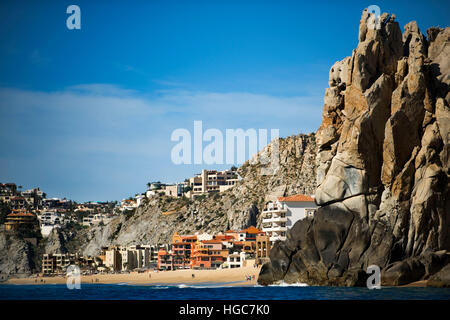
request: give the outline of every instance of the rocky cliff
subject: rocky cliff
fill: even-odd
[[[394,15],[384,13],[380,18],[380,29],[372,28],[374,16],[366,10],[362,14],[359,30],[359,43],[352,56],[335,63],[330,69],[329,86],[325,92],[322,124],[316,133],[318,146],[316,202],[320,207],[314,218],[298,221],[288,233],[287,242],[275,244],[270,254],[271,260],[261,271],[259,282],[265,284],[280,280],[323,285],[364,285],[367,277],[365,270],[370,265],[378,265],[382,270],[382,284],[397,285],[423,279],[449,279],[438,271],[450,261],[450,202],[449,194],[450,110],[450,28],[430,28],[426,38],[420,31],[416,22],[407,23],[402,34]]]
[[[251,225],[259,226],[261,221],[259,213],[262,209],[266,201],[281,196],[299,193],[313,194],[315,189],[316,162],[316,143],[314,134],[301,135],[277,139],[268,145],[252,159],[244,163],[238,170],[241,179],[236,186],[222,193],[217,193],[195,200],[177,199],[161,195],[153,196],[148,200],[132,214],[124,214],[105,226],[94,227],[77,233],[76,237],[62,236],[64,241],[60,240],[61,236],[56,234],[52,236],[52,249],[56,249],[54,244],[62,243],[71,252],[78,251],[87,255],[98,254],[101,247],[113,244],[127,245],[149,243],[147,244],[170,243],[174,233],[187,234],[208,232],[212,233],[223,232],[230,228],[236,230],[245,228]],[[278,161],[267,163],[261,159],[270,159],[276,150],[279,154]]]
[[[12,233],[0,230],[0,282],[7,279],[10,275],[14,274],[16,276],[25,276],[38,271],[38,264],[36,260],[37,256],[37,249],[30,243]]]

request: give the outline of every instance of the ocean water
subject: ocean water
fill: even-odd
[[[138,300],[407,300],[411,299],[420,300],[450,300],[450,289],[440,288],[408,288],[388,287],[370,290],[366,288],[342,287],[324,287],[297,285],[259,286],[239,286],[233,287],[222,285],[205,283],[193,285],[130,285],[125,284],[82,284],[80,289],[69,290],[65,285],[0,285],[0,300]]]

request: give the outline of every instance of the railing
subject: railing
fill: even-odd
[[[277,217],[263,218],[262,222],[263,224],[265,223],[282,222],[287,222],[287,217],[278,217],[280,216]]]
[[[272,242],[279,240],[282,241],[284,241],[286,240],[286,236],[273,236],[268,239]]]
[[[263,210],[263,212],[278,212],[276,211],[286,212],[287,210],[286,208],[282,207],[275,206],[273,207],[265,207]]]
[[[287,231],[287,227],[275,226],[274,225],[271,229],[276,232],[277,231],[281,231],[279,232],[283,231]]]
[[[287,217],[274,217],[273,219],[272,217],[272,222],[287,222]]]

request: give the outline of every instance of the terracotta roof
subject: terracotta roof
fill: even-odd
[[[249,228],[239,231],[239,233],[243,233],[246,232],[244,233],[255,234],[262,233],[263,231],[253,226],[250,226]]]
[[[219,240],[215,240],[213,239],[211,240],[202,240],[201,242],[205,244],[212,243],[210,244],[217,243],[215,244],[220,244],[223,242]]]
[[[179,235],[181,239],[197,239],[197,235]]]
[[[296,195],[285,197],[280,197],[279,196],[278,201],[283,202],[314,202],[314,199],[310,196],[302,194],[298,194]]]
[[[224,233],[235,233],[235,231],[230,229],[231,230],[229,230]]]
[[[234,239],[234,236],[226,235],[218,235],[214,236],[214,238],[215,240],[219,240],[223,241],[223,240],[227,241],[225,240],[230,240]]]
[[[35,215],[31,213],[27,212],[14,212],[9,214],[8,213],[7,217],[13,217],[24,216],[35,217]]]

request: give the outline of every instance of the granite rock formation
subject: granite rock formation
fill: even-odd
[[[285,242],[276,242],[270,254],[271,262],[263,266],[258,282],[267,284],[282,280],[322,285],[365,285],[367,277],[365,271],[369,265],[378,265],[382,271],[381,281],[385,285],[400,285],[419,280],[434,279],[434,283],[448,279],[443,267],[450,262],[450,204],[449,192],[450,140],[450,28],[430,28],[426,38],[420,31],[416,22],[410,22],[404,28],[403,35],[394,15],[384,13],[380,18],[380,29],[371,27],[374,16],[364,9],[359,28],[359,43],[352,56],[335,63],[330,69],[329,86],[325,92],[322,124],[316,133],[318,147],[316,200],[319,208],[314,218],[298,221],[290,231]]]

